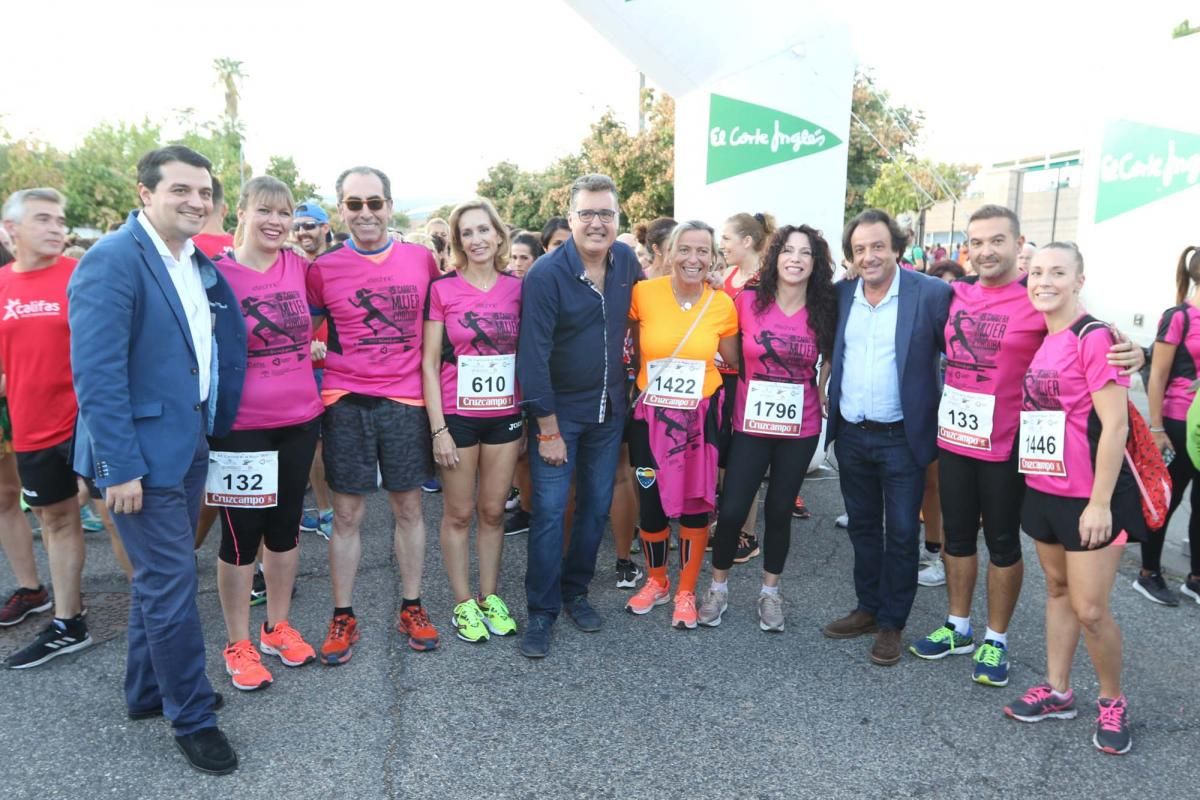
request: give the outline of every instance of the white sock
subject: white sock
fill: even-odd
[[[779,591],[778,585],[773,586],[769,586],[764,584],[761,588],[761,594],[765,595],[772,596],[778,595]]]
[[[967,636],[971,635],[971,626],[969,617],[958,617],[951,615],[947,618],[948,623],[962,636]]]
[[[710,584],[710,591],[725,593],[728,593],[727,586],[727,581],[718,582],[714,580]]]
[[[985,640],[992,640],[1003,646],[1007,647],[1007,634],[994,631],[989,625],[986,629]]]

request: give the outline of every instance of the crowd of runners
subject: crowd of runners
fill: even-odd
[[[1131,749],[1130,718],[1121,680],[1121,633],[1108,607],[1123,546],[1141,542],[1143,569],[1133,588],[1158,604],[1180,603],[1160,571],[1165,527],[1196,475],[1187,440],[1200,342],[1200,253],[1189,247],[1178,262],[1178,305],[1164,312],[1149,368],[1150,426],[1128,404],[1129,379],[1146,363],[1145,353],[1081,306],[1085,258],[1070,242],[1031,246],[1012,210],[988,204],[970,216],[962,258],[931,258],[889,214],[869,209],[848,222],[838,243],[804,223],[739,211],[719,223],[654,219],[621,236],[620,188],[604,175],[585,175],[571,185],[569,207],[538,232],[511,229],[487,199],[471,199],[407,237],[393,232],[391,180],[375,167],[351,167],[336,178],[337,213],[346,233],[334,236],[328,211],[268,175],[247,181],[235,203],[237,231],[222,230],[226,202],[204,156],[175,145],[146,154],[138,166],[139,209],[75,260],[68,257],[65,197],[52,187],[18,191],[3,203],[0,344],[5,409],[0,474],[0,542],[18,586],[0,612],[5,627],[52,610],[53,618],[4,664],[25,670],[92,645],[80,592],[87,528],[105,529],[132,590],[125,700],[132,720],[165,715],[188,762],[205,772],[232,772],[238,757],[215,723],[223,699],[208,682],[196,599],[196,550],[219,519],[217,582],[227,635],[222,657],[233,688],[251,692],[273,683],[264,655],[288,667],[346,664],[361,633],[353,602],[366,498],[382,488],[390,504],[402,600],[395,626],[414,651],[442,647],[442,630],[475,645],[511,635],[526,658],[547,657],[560,612],[584,632],[601,631],[604,621],[587,600],[603,532],[612,529],[618,556],[609,580],[631,591],[626,610],[682,630],[720,626],[731,603],[753,605],[762,632],[783,632],[788,618],[780,590],[794,518],[810,514],[799,492],[822,442],[833,445],[853,548],[856,608],[822,628],[828,638],[871,637],[865,657],[875,664],[973,654],[964,676],[989,687],[1009,685],[1009,625],[1023,584],[1022,528],[1033,541],[1045,578],[1046,675],[997,707],[1023,723],[1077,715],[1070,670],[1081,633],[1100,685],[1092,742],[1107,754]],[[332,600],[327,621],[290,619],[302,530],[327,539]],[[430,611],[421,601],[427,535],[421,492],[441,492],[440,552],[455,605]],[[947,622],[928,634],[905,628],[919,585],[947,586]],[[521,533],[529,560],[523,588],[500,585],[503,546]],[[761,557],[762,585],[756,597],[730,597],[730,569]],[[1178,592],[1200,604],[1200,522],[1190,521],[1192,569]],[[987,552],[986,611],[971,619],[981,530]],[[39,574],[27,503],[48,553],[49,581]],[[250,605],[266,602],[266,621],[251,629]],[[708,551],[712,578],[699,586]]]

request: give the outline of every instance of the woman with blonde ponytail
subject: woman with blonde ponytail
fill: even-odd
[[[1191,571],[1180,590],[1200,604],[1200,495],[1200,475],[1186,452],[1186,413],[1195,396],[1194,384],[1198,376],[1197,364],[1200,360],[1200,301],[1195,290],[1200,281],[1200,248],[1194,245],[1185,248],[1179,258],[1176,274],[1177,304],[1163,312],[1153,349],[1150,376],[1147,387],[1150,413],[1150,429],[1157,444],[1167,458],[1172,482],[1172,493],[1167,520],[1161,529],[1150,531],[1148,539],[1142,546],[1142,570],[1131,586],[1150,601],[1169,606],[1178,606],[1178,597],[1167,585],[1161,573],[1161,559],[1167,526],[1190,483],[1193,508],[1188,524],[1191,549]]]

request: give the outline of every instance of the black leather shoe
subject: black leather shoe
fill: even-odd
[[[160,703],[158,706],[142,710],[136,711],[131,710],[127,712],[128,719],[137,721],[159,717],[163,716],[163,708]],[[213,711],[220,711],[224,706],[224,699],[222,694],[218,692],[214,692],[214,702]]]
[[[239,765],[237,755],[223,733],[215,727],[201,729],[191,734],[176,736],[175,743],[193,768],[204,773],[219,775],[229,774],[235,771]]]

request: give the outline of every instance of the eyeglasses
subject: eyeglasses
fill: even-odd
[[[292,227],[293,232],[302,230],[307,231],[313,231],[318,227],[319,223],[313,222],[295,222]]]
[[[378,211],[384,208],[386,201],[384,198],[376,197],[372,197],[365,200],[357,198],[347,198],[342,201],[347,210],[354,212],[361,211],[364,205],[372,211]]]
[[[602,222],[607,223],[611,222],[615,219],[617,212],[610,209],[601,209],[597,210],[589,209],[581,209],[574,212],[579,219],[585,223],[590,223],[598,217]]]

